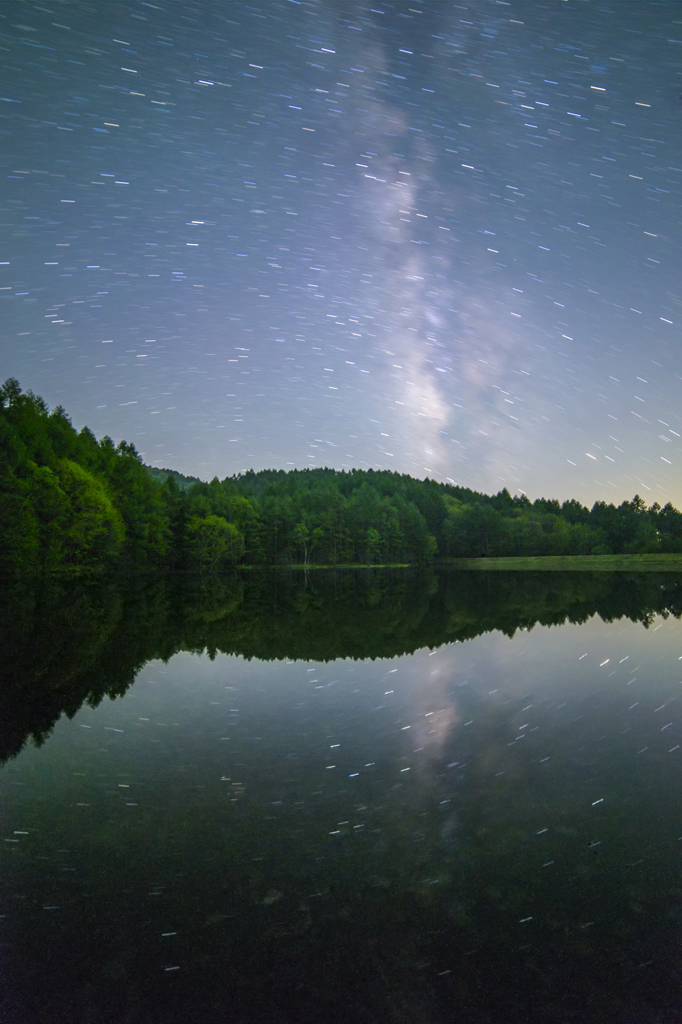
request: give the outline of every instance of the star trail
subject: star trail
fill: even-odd
[[[0,11],[0,311],[2,315],[0,378],[12,376],[98,434],[133,442],[146,463],[208,478],[270,467],[383,468],[491,492],[618,502],[638,492],[649,502],[682,504],[680,239],[682,171],[682,12],[674,1],[627,4],[597,0],[478,0],[474,2],[297,0],[108,3],[6,0]]]

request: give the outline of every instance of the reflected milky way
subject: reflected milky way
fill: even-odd
[[[153,614],[164,606],[158,593],[141,618],[164,654],[147,661],[124,696],[113,657],[95,659],[91,641],[79,651],[88,679],[107,680],[113,701],[91,692],[81,708],[73,700],[40,749],[29,743],[0,772],[2,818],[0,923],[1,1019],[71,1024],[75,1021],[224,1022],[226,1006],[238,1024],[276,1020],[282,1024],[452,1022],[454,1005],[466,1022],[658,1024],[679,1019],[679,825],[680,817],[679,622],[667,613],[679,594],[672,582],[658,614],[644,615],[650,627],[622,618],[481,634],[467,641],[395,657],[271,660],[189,652],[188,637],[203,608],[176,622],[184,649],[176,654]],[[62,606],[51,629],[53,671],[44,687],[68,692],[78,666],[57,648]],[[564,596],[588,594],[617,608],[617,587],[564,581]],[[207,631],[225,635],[226,626],[204,609]],[[507,590],[507,612],[523,607],[513,586]],[[129,659],[135,636],[121,642],[114,649]],[[640,580],[640,598],[662,588]],[[245,642],[243,618],[235,630]],[[307,633],[316,617],[311,602]]]

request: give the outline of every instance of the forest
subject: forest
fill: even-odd
[[[682,553],[682,514],[669,503],[648,505],[638,494],[617,506],[598,500],[590,509],[577,501],[511,496],[506,488],[494,495],[389,471],[317,469],[249,471],[207,483],[172,471],[146,467],[134,445],[105,436],[98,440],[88,426],[77,431],[61,405],[50,411],[45,401],[10,377],[0,388],[0,573],[127,569],[215,571],[238,566],[309,565],[341,566],[447,563],[455,558],[557,555]]]

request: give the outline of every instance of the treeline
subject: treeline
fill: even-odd
[[[23,393],[16,379],[9,378],[0,389],[0,568],[4,570],[27,571],[110,566],[122,560],[130,564],[150,565],[162,564],[169,554],[168,513],[162,486],[151,479],[133,445],[122,441],[116,446],[108,436],[98,441],[86,426],[77,433],[61,405],[50,412],[42,399],[31,392]]]
[[[597,501],[590,510],[579,502],[512,497],[506,489],[493,496],[427,479],[422,481],[390,471],[314,469],[250,471],[207,484],[171,471],[146,468],[133,444],[97,438],[86,426],[77,432],[61,405],[50,412],[44,401],[9,378],[0,389],[0,571],[47,571],[64,568],[138,567],[184,569],[218,569],[236,565],[318,564],[327,565],[424,563],[463,557],[651,553],[682,552],[682,514],[670,504],[648,506],[638,495],[619,506]]]

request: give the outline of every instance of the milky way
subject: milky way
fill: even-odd
[[[505,487],[534,496],[620,501],[633,495],[681,505],[680,199],[682,186],[682,12],[676,2],[629,3],[595,0],[351,3],[344,0],[121,3],[6,0],[0,10],[2,229],[0,236],[1,372],[68,410],[75,424],[133,442],[147,462],[207,478],[267,467],[386,468],[493,492]]]

